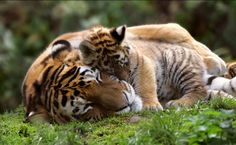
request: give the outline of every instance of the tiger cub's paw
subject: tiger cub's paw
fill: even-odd
[[[158,102],[144,103],[143,108],[147,110],[154,110],[158,111],[161,110],[162,112],[163,108],[162,105],[157,101]]]
[[[182,106],[183,105],[176,100],[171,100],[165,104],[165,108],[168,108],[173,107],[177,108]]]
[[[176,107],[174,108],[184,107],[188,107],[193,105],[192,102],[189,101],[188,103],[188,100],[170,100],[170,101],[166,103],[165,108]]]

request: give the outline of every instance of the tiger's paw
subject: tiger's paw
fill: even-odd
[[[153,102],[151,103],[144,103],[143,108],[147,110],[153,110],[160,111],[158,110],[162,111],[163,109],[162,105],[158,102]]]

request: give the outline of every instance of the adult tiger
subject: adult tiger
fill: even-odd
[[[136,92],[141,96],[145,108],[163,109],[161,104],[165,104],[167,107],[172,106],[191,106],[199,100],[212,97],[220,96],[234,98],[230,95],[236,95],[236,77],[230,80],[222,77],[213,76],[208,70],[208,63],[205,63],[206,60],[194,49],[195,45],[188,43],[189,45],[178,44],[165,41],[161,41],[157,39],[146,38],[126,31],[126,26],[122,26],[112,29],[101,27],[92,28],[86,39],[80,45],[80,49],[82,53],[84,63],[90,66],[97,67],[101,70],[103,70],[115,75],[120,79],[124,79],[133,85]],[[203,46],[199,42],[199,46]]]
[[[101,73],[96,69],[82,64],[80,58],[78,49],[72,48],[69,42],[64,40],[58,40],[51,47],[47,49],[52,51],[45,59],[32,70],[28,72],[23,85],[23,94],[27,120],[33,122],[37,121],[63,123],[67,122],[73,119],[88,120],[98,120],[103,117],[117,113],[131,111],[138,111],[142,109],[142,103],[140,98],[135,93],[131,85],[124,81],[120,81],[113,76]]]

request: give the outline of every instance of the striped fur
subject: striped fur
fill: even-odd
[[[225,73],[226,69],[226,65],[224,61],[218,56],[212,52],[211,51],[208,47],[201,43],[197,41],[190,35],[188,31],[179,25],[175,23],[168,23],[166,24],[152,24],[129,27],[128,26],[127,31],[129,33],[125,34],[129,37],[139,37],[139,39],[148,40],[154,40],[159,41],[166,42],[183,46],[188,49],[194,50],[195,51],[202,57],[203,61],[207,67],[208,74],[209,73],[215,75],[221,75]]]
[[[226,65],[227,69],[227,71],[224,75],[224,77],[229,78],[230,79],[235,77],[236,75],[236,62],[230,62],[232,63],[227,63],[227,67]]]
[[[137,35],[131,34],[127,31],[125,26],[121,26],[121,27],[110,29],[102,27],[92,29],[91,32],[83,42],[81,42],[80,47],[83,56],[83,61],[84,63],[108,72],[115,75],[119,78],[127,81],[132,84],[137,94],[141,96],[145,108],[161,110],[163,109],[162,104],[167,107],[174,106],[190,106],[194,104],[199,100],[206,99],[208,96],[216,94],[217,91],[228,93],[235,96],[236,81],[234,83],[234,79],[230,80],[225,78],[217,77],[209,75],[209,71],[207,71],[208,66],[205,62],[204,58],[197,53],[194,49],[191,49],[186,46],[148,38]]]
[[[74,119],[87,120],[98,120],[106,116],[118,113],[130,111],[137,111],[142,109],[142,103],[139,97],[135,93],[131,85],[124,81],[120,81],[113,76],[108,75],[105,73],[101,73],[96,69],[82,64],[79,50],[72,48],[69,42],[65,40],[58,40],[48,49],[51,53],[38,64],[38,67],[33,67],[36,69],[30,69],[27,74],[22,86],[22,91],[26,113],[26,120],[33,122],[38,121],[49,122],[64,123]]]

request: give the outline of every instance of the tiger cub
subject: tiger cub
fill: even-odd
[[[132,84],[136,92],[142,99],[144,108],[162,110],[164,104],[165,107],[176,106],[191,106],[200,100],[221,95],[227,97],[234,98],[230,95],[236,95],[236,78],[228,79],[211,75],[207,72],[207,68],[203,58],[196,51],[185,46],[156,40],[157,39],[147,39],[138,35],[131,34],[126,30],[126,26],[122,26],[112,29],[101,27],[94,27],[84,40],[81,42],[79,47],[82,53],[84,63],[89,66],[96,67],[100,70],[103,70],[118,77],[119,79],[123,79]]]
[[[118,113],[132,111],[138,111],[142,109],[142,102],[138,95],[136,95],[131,85],[124,81],[120,81],[116,77],[103,73],[96,69],[82,64],[79,50],[72,48],[69,42],[65,40],[58,40],[53,44],[51,48],[47,48],[52,51],[49,56],[41,62],[43,63],[33,70],[28,72],[24,81],[22,90],[26,114],[26,120],[32,122],[48,122],[65,123],[73,119],[88,120],[98,120],[106,116]],[[33,76],[37,76],[36,80],[32,80]],[[37,70],[39,67],[40,71]]]

